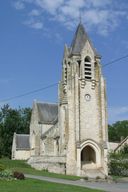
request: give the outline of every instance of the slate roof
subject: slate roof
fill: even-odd
[[[87,41],[88,40],[93,50],[95,55],[100,57],[100,56],[96,50],[93,46],[91,41],[88,36],[85,30],[83,25],[80,23],[77,28],[74,38],[71,45],[71,54],[76,55],[80,54],[82,50],[83,49],[85,44]]]
[[[26,150],[29,150],[30,149],[29,136],[30,135],[24,134],[16,134],[16,149],[24,150],[22,149]]]
[[[38,122],[42,124],[52,124],[54,125],[58,120],[58,106],[57,104],[43,103],[36,103],[38,112]]]

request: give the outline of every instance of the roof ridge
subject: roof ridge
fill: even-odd
[[[51,105],[49,104],[54,105],[58,105],[58,103],[47,102],[39,101],[35,101],[35,103],[40,104],[48,104]]]

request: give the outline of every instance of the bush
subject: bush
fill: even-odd
[[[0,172],[4,170],[5,170],[5,166],[2,164],[0,164]]]
[[[0,178],[4,178],[7,179],[12,178],[12,172],[9,170],[3,170],[5,171],[1,171],[0,174]]]
[[[125,154],[126,155],[127,154],[128,156],[128,144],[125,144],[121,150],[120,151],[121,154]]]
[[[117,153],[110,153],[109,158],[109,173],[116,176],[128,176],[128,146],[126,143],[123,148]]]
[[[15,171],[13,174],[13,176],[14,178],[22,180],[26,178],[25,177],[23,173]]]
[[[109,168],[110,174],[120,176],[128,176],[128,160],[126,159],[123,160],[119,159],[112,159],[109,164]]]

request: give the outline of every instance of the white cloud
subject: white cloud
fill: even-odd
[[[38,16],[40,21],[44,24],[42,20],[42,14],[46,21],[47,19],[51,22],[55,22],[55,21],[60,23],[68,28],[73,29],[79,21],[80,13],[81,13],[82,18],[82,22],[86,25],[89,30],[94,30],[98,33],[102,35],[108,35],[108,33],[116,29],[120,23],[121,19],[123,18],[127,18],[128,14],[125,10],[118,6],[118,2],[114,3],[116,2],[112,0],[78,0],[80,1],[74,0],[20,0],[22,1],[16,0],[17,3],[21,2],[21,7],[24,6],[28,7],[27,6],[28,2],[33,7],[31,11],[28,15],[30,18],[30,20],[32,16],[36,21]],[[41,28],[41,24],[39,25],[36,26],[40,26],[39,29]],[[48,14],[44,14],[44,12],[46,13]]]
[[[74,19],[77,18],[78,20],[79,14],[79,10],[75,7],[64,6],[59,10],[61,11],[60,14],[61,14],[65,17],[69,16],[70,17],[72,18],[72,15]]]
[[[92,7],[92,6],[96,8],[98,7],[99,8],[100,7],[101,8],[112,3],[112,0],[86,0],[85,2],[87,7]]]
[[[42,29],[43,27],[43,26],[42,22],[38,22],[40,21],[36,22],[35,22],[31,24],[31,27],[37,29]]]
[[[17,10],[21,10],[25,8],[25,6],[23,2],[24,1],[19,1],[21,0],[14,2],[13,6],[14,4],[14,6]]]
[[[35,0],[35,3],[40,7],[46,10],[50,13],[52,14],[56,14],[56,10],[59,8],[61,8],[59,7],[63,4],[64,0]]]
[[[39,30],[43,28],[43,23],[40,21],[36,20],[32,18],[30,18],[30,19],[24,22],[24,24],[32,28]]]
[[[80,1],[68,0],[70,1],[66,1],[65,6],[67,6],[71,8],[72,7],[76,9],[79,9],[85,7],[85,4],[86,0],[78,0]]]
[[[29,14],[29,16],[40,16],[41,15],[41,11],[36,9],[33,9]]]
[[[107,10],[90,9],[90,10],[84,12],[84,14],[85,22],[89,29],[91,29],[95,27],[98,29],[98,33],[103,35],[107,35],[110,31],[112,31],[117,27],[120,20],[120,17],[125,15],[125,13],[120,11],[121,12],[117,11],[114,12],[110,10],[105,9]]]
[[[127,119],[128,121],[128,106],[124,106],[122,107],[112,107],[108,108],[109,119],[110,123],[111,123],[122,120],[126,120]]]

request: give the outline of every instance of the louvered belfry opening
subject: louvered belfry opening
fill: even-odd
[[[85,74],[85,79],[90,80],[91,80],[92,76],[91,62],[91,58],[87,56],[84,61],[84,74],[85,72],[84,76]]]

